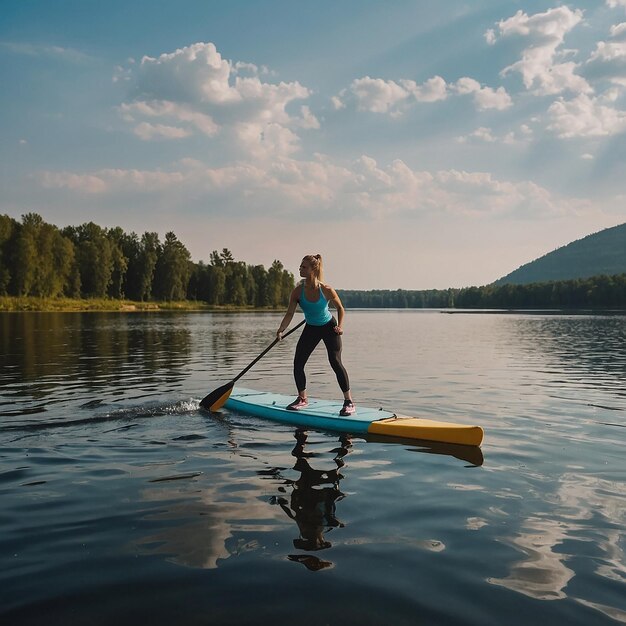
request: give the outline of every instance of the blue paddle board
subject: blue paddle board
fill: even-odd
[[[275,421],[318,429],[345,432],[357,435],[370,433],[412,439],[475,446],[479,446],[483,439],[483,429],[478,426],[425,419],[396,414],[385,410],[358,406],[355,414],[346,417],[338,415],[344,403],[335,401],[308,398],[308,407],[296,411],[285,409],[294,399],[290,396],[235,387],[224,405],[227,409]]]

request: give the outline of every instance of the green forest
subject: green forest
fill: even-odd
[[[213,305],[268,307],[282,307],[287,305],[294,282],[294,276],[276,259],[267,271],[263,265],[251,265],[235,260],[227,248],[210,253],[210,263],[192,262],[190,253],[173,232],[167,232],[162,242],[155,232],[145,232],[140,236],[133,232],[127,233],[119,227],[103,228],[92,222],[61,229],[44,221],[39,214],[30,213],[23,216],[21,222],[6,215],[0,215],[0,295],[21,297],[28,296],[50,298],[96,298],[127,299],[140,302],[194,300]]]
[[[344,306],[354,308],[446,308],[469,309],[534,309],[626,308],[626,273],[612,276],[601,275],[589,278],[535,283],[523,285],[510,284],[498,285],[493,284],[479,287],[472,287],[457,289],[414,291],[410,290],[338,291]]]
[[[21,222],[6,215],[0,215],[0,296],[55,298],[91,298],[126,299],[138,302],[196,301],[215,306],[278,308],[287,306],[295,277],[276,259],[267,271],[263,265],[252,265],[236,260],[227,248],[209,253],[209,263],[192,261],[189,251],[173,232],[167,232],[162,242],[155,232],[127,233],[119,227],[103,228],[92,222],[61,229],[44,221],[37,213],[23,215]],[[597,308],[626,308],[626,273],[568,280],[518,284],[493,284],[485,286],[439,290],[337,290],[346,308],[566,309]]]

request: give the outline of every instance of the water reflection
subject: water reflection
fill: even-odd
[[[272,498],[270,503],[279,505],[289,518],[295,521],[299,530],[299,537],[293,540],[294,548],[305,551],[315,551],[330,548],[332,544],[324,534],[336,528],[343,528],[344,524],[336,517],[336,503],[346,496],[338,489],[343,476],[339,471],[345,464],[343,457],[349,453],[352,444],[348,435],[342,435],[339,439],[340,447],[334,450],[336,454],[333,460],[336,466],[329,470],[314,469],[307,460],[314,455],[305,451],[308,433],[299,429],[294,433],[297,442],[291,454],[297,459],[293,469],[301,474],[296,480],[286,480],[285,484],[291,487],[291,495],[289,500],[282,496]],[[330,561],[326,561],[312,555],[291,554],[287,557],[292,561],[303,563],[308,569],[315,571],[333,566]]]
[[[215,569],[221,561],[249,552],[264,551],[263,545],[252,534],[273,532],[282,524],[281,515],[258,497],[265,488],[263,475],[257,475],[254,467],[258,467],[256,460],[237,453],[235,465],[231,455],[236,450],[216,448],[212,453],[212,461],[223,461],[219,473],[213,473],[207,478],[203,476],[147,488],[142,493],[143,502],[159,504],[156,510],[150,510],[144,517],[148,523],[157,527],[157,531],[136,542],[142,554],[163,555],[172,562],[192,568]],[[247,468],[245,483],[241,481],[240,473]]]
[[[626,319],[622,316],[606,317],[598,316],[546,317],[521,316],[512,323],[513,336],[522,344],[512,354],[522,355],[526,368],[530,362],[539,367],[545,378],[562,391],[572,388],[596,388],[626,399]],[[605,408],[622,410],[626,407],[613,405]]]
[[[191,340],[190,331],[179,323],[169,324],[161,318],[139,320],[114,314],[85,313],[81,314],[41,313],[13,315],[0,315],[0,352],[2,359],[3,370],[17,368],[23,379],[30,380],[52,375],[59,377],[79,372],[87,378],[97,378],[126,365],[136,366],[149,373],[163,367],[177,367],[189,353]]]
[[[545,497],[554,503],[554,508],[543,514],[538,512],[523,521],[520,531],[514,536],[500,539],[523,554],[524,558],[515,562],[506,577],[489,579],[490,583],[502,586],[539,600],[557,600],[570,597],[586,605],[595,607],[592,598],[579,597],[580,591],[568,594],[568,584],[578,574],[585,574],[578,565],[578,572],[570,565],[586,544],[594,546],[594,553],[590,560],[596,575],[622,584],[626,578],[626,559],[621,543],[626,522],[626,486],[622,483],[576,473],[566,473],[560,478],[555,494]],[[626,622],[626,611],[618,621]]]
[[[407,450],[414,452],[429,454],[451,456],[468,463],[470,467],[478,467],[483,465],[484,461],[484,456],[481,447],[425,441],[417,442],[413,439],[387,436],[368,433],[365,436],[367,441],[372,442],[397,444],[406,446]]]
[[[335,515],[336,502],[345,497],[338,487],[343,477],[339,470],[344,464],[343,458],[350,450],[352,444],[346,434],[340,437],[340,446],[332,450],[334,467],[328,470],[318,470],[311,467],[310,460],[315,454],[304,451],[308,433],[296,430],[296,445],[291,454],[297,458],[293,469],[300,474],[295,480],[286,476],[287,468],[282,466],[259,469],[260,460],[236,443],[236,433],[230,433],[228,447],[216,448],[211,454],[212,463],[221,461],[219,474],[213,472],[208,480],[198,472],[176,474],[169,472],[150,481],[154,485],[142,490],[143,502],[161,504],[156,511],[152,510],[145,515],[145,520],[161,528],[136,543],[143,554],[162,554],[173,562],[190,567],[212,569],[219,566],[220,561],[249,552],[260,552],[262,556],[269,557],[262,536],[285,528],[285,514],[298,525],[299,537],[292,540],[296,550],[315,551],[331,547],[326,535],[330,529],[344,527]],[[317,570],[333,565],[312,555],[289,554],[287,559],[305,564],[308,569]],[[267,480],[277,485],[278,496],[260,497],[267,489]],[[288,488],[292,488],[290,499],[284,496]]]
[[[182,379],[182,369],[187,363],[191,347],[191,333],[185,325],[157,315],[141,316],[104,313],[23,313],[0,315],[0,406],[4,405],[3,415],[25,415],[45,411],[49,403],[70,398],[85,391],[104,390],[107,395],[120,394],[112,388],[147,390],[162,381],[165,374],[172,383],[172,377]]]

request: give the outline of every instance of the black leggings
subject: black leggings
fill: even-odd
[[[347,392],[350,388],[348,375],[341,361],[342,342],[341,337],[333,330],[337,323],[334,318],[323,326],[315,326],[306,324],[297,344],[294,359],[294,376],[297,388],[299,392],[306,390],[306,378],[304,370],[305,365],[316,346],[323,340],[327,350],[329,362],[336,375],[340,387],[343,392]]]

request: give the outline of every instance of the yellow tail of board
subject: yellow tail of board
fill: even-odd
[[[484,433],[481,427],[455,423],[451,423],[411,417],[398,416],[396,417],[372,422],[368,429],[369,433],[447,443],[474,446],[480,446],[483,440]]]

